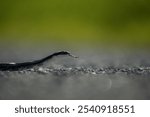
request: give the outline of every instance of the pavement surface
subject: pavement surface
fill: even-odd
[[[103,99],[119,100],[123,99],[128,100],[134,99],[142,100],[150,99],[150,56],[146,53],[110,53],[105,54],[101,53],[96,53],[86,54],[80,53],[78,59],[63,56],[54,58],[54,59],[47,62],[40,66],[36,66],[32,68],[28,69],[21,70],[15,71],[0,71],[0,99],[29,99],[38,100],[42,99],[46,100],[51,99],[63,99],[61,100],[70,99],[74,100],[79,99],[87,99],[92,100]]]

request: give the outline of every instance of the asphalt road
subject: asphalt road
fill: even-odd
[[[0,99],[50,99],[88,99],[92,100],[97,99],[111,99],[115,100],[119,99],[132,99],[134,100],[139,99],[141,100],[150,99],[150,63],[148,53],[132,53],[128,54],[122,53],[106,53],[108,54],[96,53],[86,54],[80,53],[78,59],[74,59],[69,57],[62,56],[54,59],[47,62],[43,65],[28,69],[16,71],[0,71]]]

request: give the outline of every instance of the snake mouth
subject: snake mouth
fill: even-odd
[[[69,57],[70,56],[74,58],[80,58],[77,56],[73,55],[69,53]]]

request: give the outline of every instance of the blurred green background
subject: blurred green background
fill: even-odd
[[[142,48],[150,48],[150,0],[0,0],[0,43],[3,43],[3,41],[12,42],[29,42],[33,44],[50,43],[60,44],[64,45],[71,45],[75,47],[83,47],[87,45],[90,47],[102,47],[100,46],[108,47],[115,46],[113,47]]]

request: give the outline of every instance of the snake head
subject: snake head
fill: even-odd
[[[63,55],[68,55],[74,58],[80,58],[76,56],[71,54],[70,52],[66,51],[62,51],[61,53],[65,54]]]

